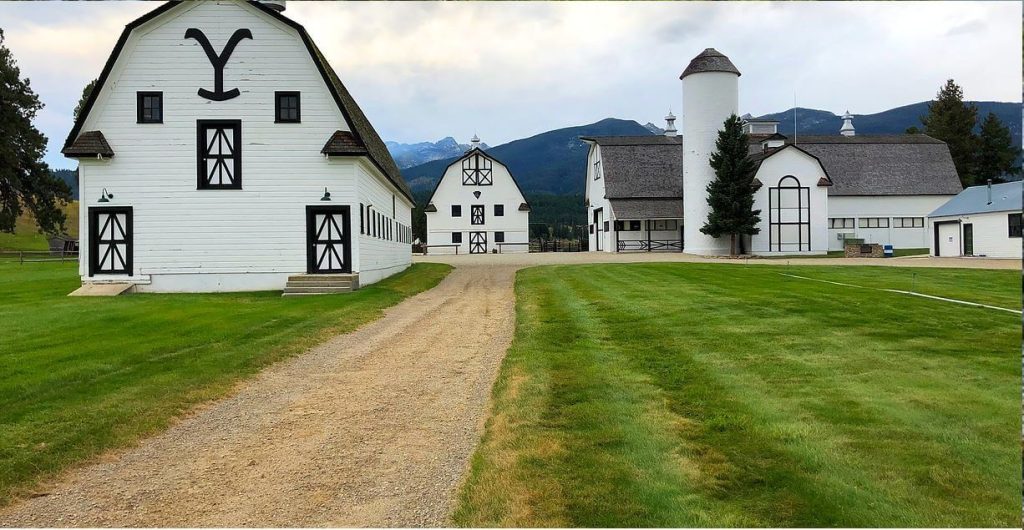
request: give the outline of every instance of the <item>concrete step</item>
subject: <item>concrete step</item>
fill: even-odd
[[[332,280],[345,280],[352,281],[358,279],[358,274],[304,274],[300,275],[293,275],[288,277],[288,282],[313,281]]]
[[[342,287],[320,287],[298,286],[286,286],[283,292],[285,294],[328,294],[352,292],[352,288],[348,286]]]
[[[300,281],[291,281],[287,282],[286,286],[291,287],[351,287],[354,283],[349,280],[304,280]]]

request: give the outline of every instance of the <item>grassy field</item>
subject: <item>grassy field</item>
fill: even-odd
[[[74,265],[0,263],[0,506],[20,494],[29,493],[37,481],[108,449],[129,445],[143,436],[164,429],[174,418],[200,402],[223,396],[241,379],[278,360],[300,352],[334,334],[346,332],[380,316],[382,310],[439,282],[451,268],[437,264],[416,264],[406,272],[348,295],[281,298],[280,292],[164,295],[142,294],[110,298],[70,298],[65,295],[80,284]]]
[[[1021,512],[1020,315],[901,295],[783,277],[780,271],[853,283],[905,287],[908,271],[891,268],[645,264],[547,267],[522,270],[517,278],[517,331],[493,392],[494,407],[455,515],[456,524],[470,526],[757,526],[806,527],[839,526],[1018,526]],[[917,269],[917,284],[937,293],[1020,308],[1021,272]]]
[[[8,233],[0,232],[0,251],[7,250],[35,251],[48,249],[47,237],[40,232],[33,217],[27,211],[17,219],[14,233]],[[76,201],[71,201],[65,208],[67,219],[65,228],[68,234],[77,237],[78,233],[78,210],[80,204]]]

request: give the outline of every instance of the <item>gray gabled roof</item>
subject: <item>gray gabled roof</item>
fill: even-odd
[[[113,157],[114,153],[112,149],[101,131],[88,131],[80,134],[72,144],[65,147],[62,151],[65,156],[73,158],[82,157],[94,157],[98,156]]]
[[[1024,184],[1019,181],[991,185],[991,203],[989,203],[989,191],[986,185],[969,187],[931,213],[928,217],[938,217],[968,215],[993,212],[1020,212],[1022,208],[1022,194],[1024,194]]]
[[[824,136],[796,136],[796,145],[806,152],[818,158],[834,184],[829,190],[829,196],[933,195],[955,195],[961,191],[962,187],[947,145],[943,142],[925,135],[845,136],[838,135]],[[787,143],[793,143],[793,138],[788,138]]]
[[[682,197],[682,163],[683,153],[681,136],[668,137],[662,135],[620,136],[582,137],[582,140],[601,146],[602,171],[605,182],[605,196],[609,199],[652,198],[675,198]]]
[[[683,206],[681,197],[666,199],[661,198],[647,199],[613,199],[609,201],[617,219],[641,220],[646,219],[683,219]]]

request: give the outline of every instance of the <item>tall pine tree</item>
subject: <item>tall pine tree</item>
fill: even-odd
[[[66,218],[61,207],[70,199],[70,190],[64,182],[52,175],[43,159],[47,144],[45,136],[33,126],[32,120],[43,105],[30,87],[29,80],[20,78],[20,72],[9,49],[4,46],[4,34],[0,29],[0,231],[13,232],[17,219],[26,208],[33,214],[40,229],[47,233],[57,233],[63,229]]]
[[[994,182],[1000,182],[1004,180],[1003,176],[1018,174],[1020,170],[1016,163],[1021,151],[1019,147],[1014,145],[1010,131],[994,113],[990,112],[982,124],[980,130],[976,163],[976,169],[977,183],[983,183],[990,179]]]
[[[938,92],[935,100],[930,103],[928,115],[921,118],[924,128],[924,133],[947,143],[955,166],[963,186],[967,187],[976,183],[975,158],[977,150],[977,137],[972,132],[977,120],[977,109],[975,105],[963,102],[963,89],[950,78]]]
[[[748,157],[749,137],[743,132],[741,119],[735,115],[731,115],[724,123],[723,129],[719,131],[716,143],[716,151],[710,156],[710,164],[715,172],[715,177],[707,186],[707,201],[711,209],[707,221],[699,231],[712,237],[730,236],[730,255],[737,255],[737,236],[758,234],[759,230],[756,226],[760,221],[760,210],[753,210],[754,200],[754,189],[752,182],[756,169],[755,164]]]

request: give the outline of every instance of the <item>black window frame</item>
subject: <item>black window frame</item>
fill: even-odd
[[[1024,226],[1024,214],[1020,213],[1012,213],[1008,215],[1008,238],[1022,238],[1022,226]],[[1016,223],[1014,223],[1014,219],[1016,219]]]
[[[451,234],[451,238],[452,244],[461,244],[462,242],[462,233],[460,232],[452,232]]]
[[[301,93],[298,91],[275,91],[275,123],[301,123]],[[282,106],[282,98],[295,98],[295,118],[282,118],[282,110],[291,110],[290,108],[286,109]]]
[[[227,120],[217,119],[215,120],[197,120],[197,189],[202,190],[233,189],[242,190],[242,157],[241,120]],[[206,167],[204,160],[206,145],[206,129],[214,127],[230,128],[233,133],[233,158],[233,182],[229,184],[211,184],[206,182]]]
[[[162,124],[164,112],[163,97],[162,91],[137,91],[137,124]],[[157,98],[159,109],[159,118],[152,118],[152,106],[150,109],[150,117],[146,118],[145,114],[146,110],[146,98]]]
[[[462,212],[461,205],[451,205],[451,217],[462,217]]]
[[[502,231],[498,231],[494,232],[494,243],[505,243],[505,238],[504,240],[505,233]]]
[[[499,217],[504,216],[504,204],[495,204],[494,207],[494,215],[495,217]]]
[[[471,225],[478,226],[486,224],[486,205],[471,205]]]

